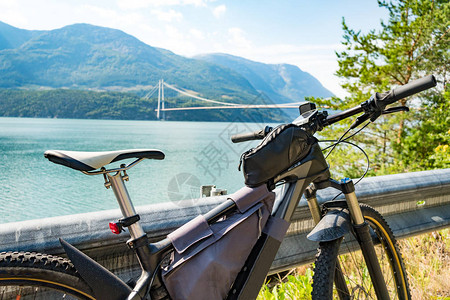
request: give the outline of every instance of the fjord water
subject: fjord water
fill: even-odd
[[[130,180],[127,184],[131,198],[136,206],[170,201],[176,202],[183,199],[199,198],[200,194],[200,186],[213,184],[231,193],[243,186],[243,174],[237,170],[240,154],[255,145],[256,141],[232,145],[229,138],[232,134],[261,128],[264,124],[248,123],[136,121],[47,119],[27,118],[0,118],[0,158],[1,162],[0,185],[0,223],[12,222],[47,217],[118,208],[112,191],[104,189],[102,176],[88,176],[72,169],[51,163],[43,155],[46,150],[106,151],[125,149],[158,149],[164,152],[167,157],[163,160],[145,160],[129,171]],[[120,162],[111,166],[118,167]]]

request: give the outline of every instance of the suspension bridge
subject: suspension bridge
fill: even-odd
[[[157,113],[157,119],[164,118],[164,113],[168,111],[198,110],[225,109],[252,109],[275,108],[283,109],[288,108],[298,108],[299,104],[304,102],[300,102],[279,104],[240,104],[208,99],[194,94],[194,92],[179,88],[167,83],[162,78],[144,98],[148,99],[158,92],[158,98],[157,107],[155,110]],[[174,92],[178,95],[182,95],[187,97],[187,99],[193,99],[198,100],[202,103],[208,103],[210,106],[191,106],[185,107],[181,106],[175,107],[166,107],[166,88],[170,91]]]

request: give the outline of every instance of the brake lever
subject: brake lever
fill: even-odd
[[[371,118],[372,123],[378,116],[375,117],[373,121],[370,113],[364,113],[364,114],[358,117],[355,121],[350,127],[350,129],[354,129],[368,119]],[[405,106],[400,106],[396,107],[393,107],[386,109],[380,113],[384,115],[403,111],[409,112],[409,108]]]
[[[409,110],[409,108],[405,106],[399,106],[397,107],[391,107],[382,111],[382,114],[388,114],[395,113],[403,111],[408,112]]]

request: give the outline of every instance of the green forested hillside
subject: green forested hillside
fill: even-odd
[[[295,66],[285,65],[270,65],[251,61],[238,57],[226,55],[208,55],[191,58],[181,56],[164,49],[153,47],[142,42],[136,38],[119,30],[86,24],[76,24],[49,31],[33,31],[20,29],[0,22],[0,88],[34,88],[38,87],[61,88],[119,90],[139,86],[154,86],[161,78],[171,84],[198,92],[204,96],[216,98],[226,96],[240,102],[247,102],[262,92],[274,102],[287,102],[302,101],[305,96],[326,97],[332,95],[315,78]]]
[[[7,49],[12,49],[17,48],[29,40],[41,33],[41,31],[29,30],[20,29],[9,25],[0,21],[0,50]]]
[[[103,119],[152,120],[156,120],[157,99],[146,99],[130,93],[110,92],[101,92],[61,89],[40,91],[0,89],[0,117],[25,117],[58,118]],[[165,112],[165,120],[213,121],[237,121],[264,122],[281,121],[284,117],[283,113],[275,110],[238,110],[229,109],[225,110],[207,110]],[[166,107],[178,99],[173,98],[166,101]],[[187,106],[200,104],[192,101],[185,104]]]
[[[53,118],[80,118],[93,119],[97,118],[110,119],[156,119],[156,115],[153,107],[155,105],[148,100],[142,99],[134,95],[125,93],[114,93],[68,90],[26,91],[28,90],[8,90],[4,89],[0,91],[0,115],[6,117],[30,117]]]
[[[43,31],[33,34],[26,30],[22,30],[3,24],[0,28],[0,35],[4,40],[12,41],[11,32],[15,34],[15,42],[9,42],[9,46],[4,49],[0,48],[0,88],[31,88],[41,86],[55,88],[95,89],[124,88],[154,85],[161,79],[184,88],[197,91],[210,97],[226,95],[236,99],[237,101],[254,97],[257,93],[250,83],[242,76],[232,70],[220,67],[206,62],[177,55],[167,50],[152,47],[119,30],[95,26],[87,24],[77,24],[50,31]]]
[[[156,100],[144,100],[133,94],[83,92],[83,90],[133,92],[142,97],[161,80],[205,98],[235,103],[256,104],[267,104],[303,101],[305,96],[326,97],[331,95],[314,77],[301,71],[298,67],[287,65],[271,65],[255,62],[232,56],[209,56],[200,59],[183,57],[167,50],[153,47],[122,31],[114,29],[85,24],[76,24],[53,30],[36,31],[20,29],[0,22],[0,89],[6,89],[1,91],[0,116],[119,119],[155,119]],[[272,120],[291,120],[292,116],[286,118],[286,111],[256,111],[229,110],[207,110],[170,112],[165,115],[167,120],[200,120],[225,121],[235,117],[244,120],[257,120],[261,118]],[[167,103],[177,101],[178,94],[166,98]],[[177,105],[186,106],[200,104],[190,101]]]
[[[303,71],[296,66],[287,64],[266,64],[249,60],[244,58],[220,53],[208,54],[196,56],[196,58],[228,68],[229,68],[243,76],[251,83],[253,87],[259,91],[264,93],[278,103],[303,101],[304,98],[313,95],[318,95],[318,97],[330,97],[334,95],[320,84],[320,82],[308,73]]]

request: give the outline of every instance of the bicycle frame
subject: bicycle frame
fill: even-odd
[[[274,183],[284,181],[291,182],[291,184],[274,212],[272,213],[274,217],[282,219],[289,223],[302,195],[311,182],[316,180],[321,181],[326,180],[329,176],[328,166],[320,148],[316,142],[312,147],[308,155],[289,169],[275,178]],[[240,273],[236,279],[230,292],[228,299],[254,299],[256,298],[278,250],[281,242],[263,233],[250,255],[243,269],[245,271]]]
[[[365,221],[355,193],[352,180],[338,182],[330,178],[328,165],[316,141],[312,146],[307,156],[266,184],[270,191],[278,183],[290,183],[282,199],[276,206],[269,221],[278,222],[275,235],[263,231],[234,282],[227,299],[252,299],[256,298],[278,250],[302,195],[306,197],[311,214],[316,226],[308,237],[319,242],[339,239],[347,232],[351,226],[362,251],[377,297],[381,299],[389,299],[388,291],[383,278],[368,225]],[[143,272],[133,290],[113,274],[66,242],[61,242],[70,259],[82,277],[92,289],[98,299],[126,299],[131,300],[144,298],[152,287],[157,289],[162,285],[159,270],[164,257],[174,249],[168,237],[156,243],[149,243],[147,236],[139,223],[139,217],[136,213],[124,183],[128,176],[125,171],[147,156],[139,156],[137,160],[127,166],[122,165],[119,169],[107,170],[103,168],[99,171],[82,171],[90,175],[103,174],[106,188],[112,187],[124,217],[116,223],[114,229],[120,233],[122,227],[129,227],[131,239],[127,241],[127,246],[135,251]],[[326,113],[318,113],[314,104],[307,103],[300,106],[300,117],[292,123],[299,126],[312,135],[327,126],[354,115],[362,113],[351,126],[349,130],[361,125],[365,120],[375,121],[380,115],[407,110],[406,106],[386,109],[386,106],[404,98],[432,87],[436,86],[436,78],[431,75],[384,93],[376,93],[368,100],[355,107],[331,116]],[[345,208],[350,212],[327,213],[322,220],[322,212],[315,195],[316,190],[331,187],[341,190],[347,200],[333,202],[334,207]],[[236,204],[230,199],[203,215],[206,220],[210,224],[234,211]],[[271,131],[267,126],[264,130],[232,136],[231,141],[238,142],[263,138]],[[49,160],[73,168],[72,161],[66,161],[64,152],[59,154]],[[339,287],[345,285],[344,279],[335,271],[335,284]],[[163,152],[157,151],[146,157],[160,159],[164,157]],[[320,234],[313,239],[310,235],[317,233],[319,225],[326,229],[324,234]],[[91,170],[96,169],[81,162],[82,168],[74,168],[80,170]],[[346,287],[338,295],[343,299],[348,298]],[[337,222],[337,218],[344,216],[344,221]],[[335,268],[340,269],[339,262]],[[344,137],[347,131],[337,143]]]
[[[135,219],[132,223],[126,225],[129,229],[131,237],[127,242],[128,247],[135,251],[142,270],[142,274],[133,290],[125,285],[121,280],[73,247],[66,243],[62,242],[67,254],[83,278],[93,289],[95,295],[105,299],[142,299],[149,291],[151,282],[154,288],[161,286],[161,278],[156,274],[163,258],[173,249],[171,242],[167,238],[155,243],[150,243],[140,223],[124,182],[128,177],[126,171],[143,159],[139,159],[127,166],[123,165],[117,169],[83,173],[91,175],[103,174],[105,179],[105,186],[113,190],[125,220]],[[302,195],[306,196],[312,217],[317,224],[321,218],[321,212],[315,194],[315,190],[332,186],[344,192],[356,230],[357,239],[362,241],[361,246],[378,295],[386,295],[384,286],[379,287],[375,284],[382,274],[374,250],[368,227],[363,218],[354,192],[353,183],[349,181],[339,183],[331,179],[327,163],[318,144],[315,143],[306,157],[275,178],[273,183],[284,182],[290,182],[289,187],[272,213],[273,217],[281,219],[289,224]],[[282,241],[267,234],[262,233],[230,290],[227,299],[252,299],[256,298],[280,246]],[[232,200],[228,200],[204,215],[208,223],[212,223],[231,212],[235,208],[235,204]],[[103,283],[107,288],[99,286],[98,277],[107,278]]]

